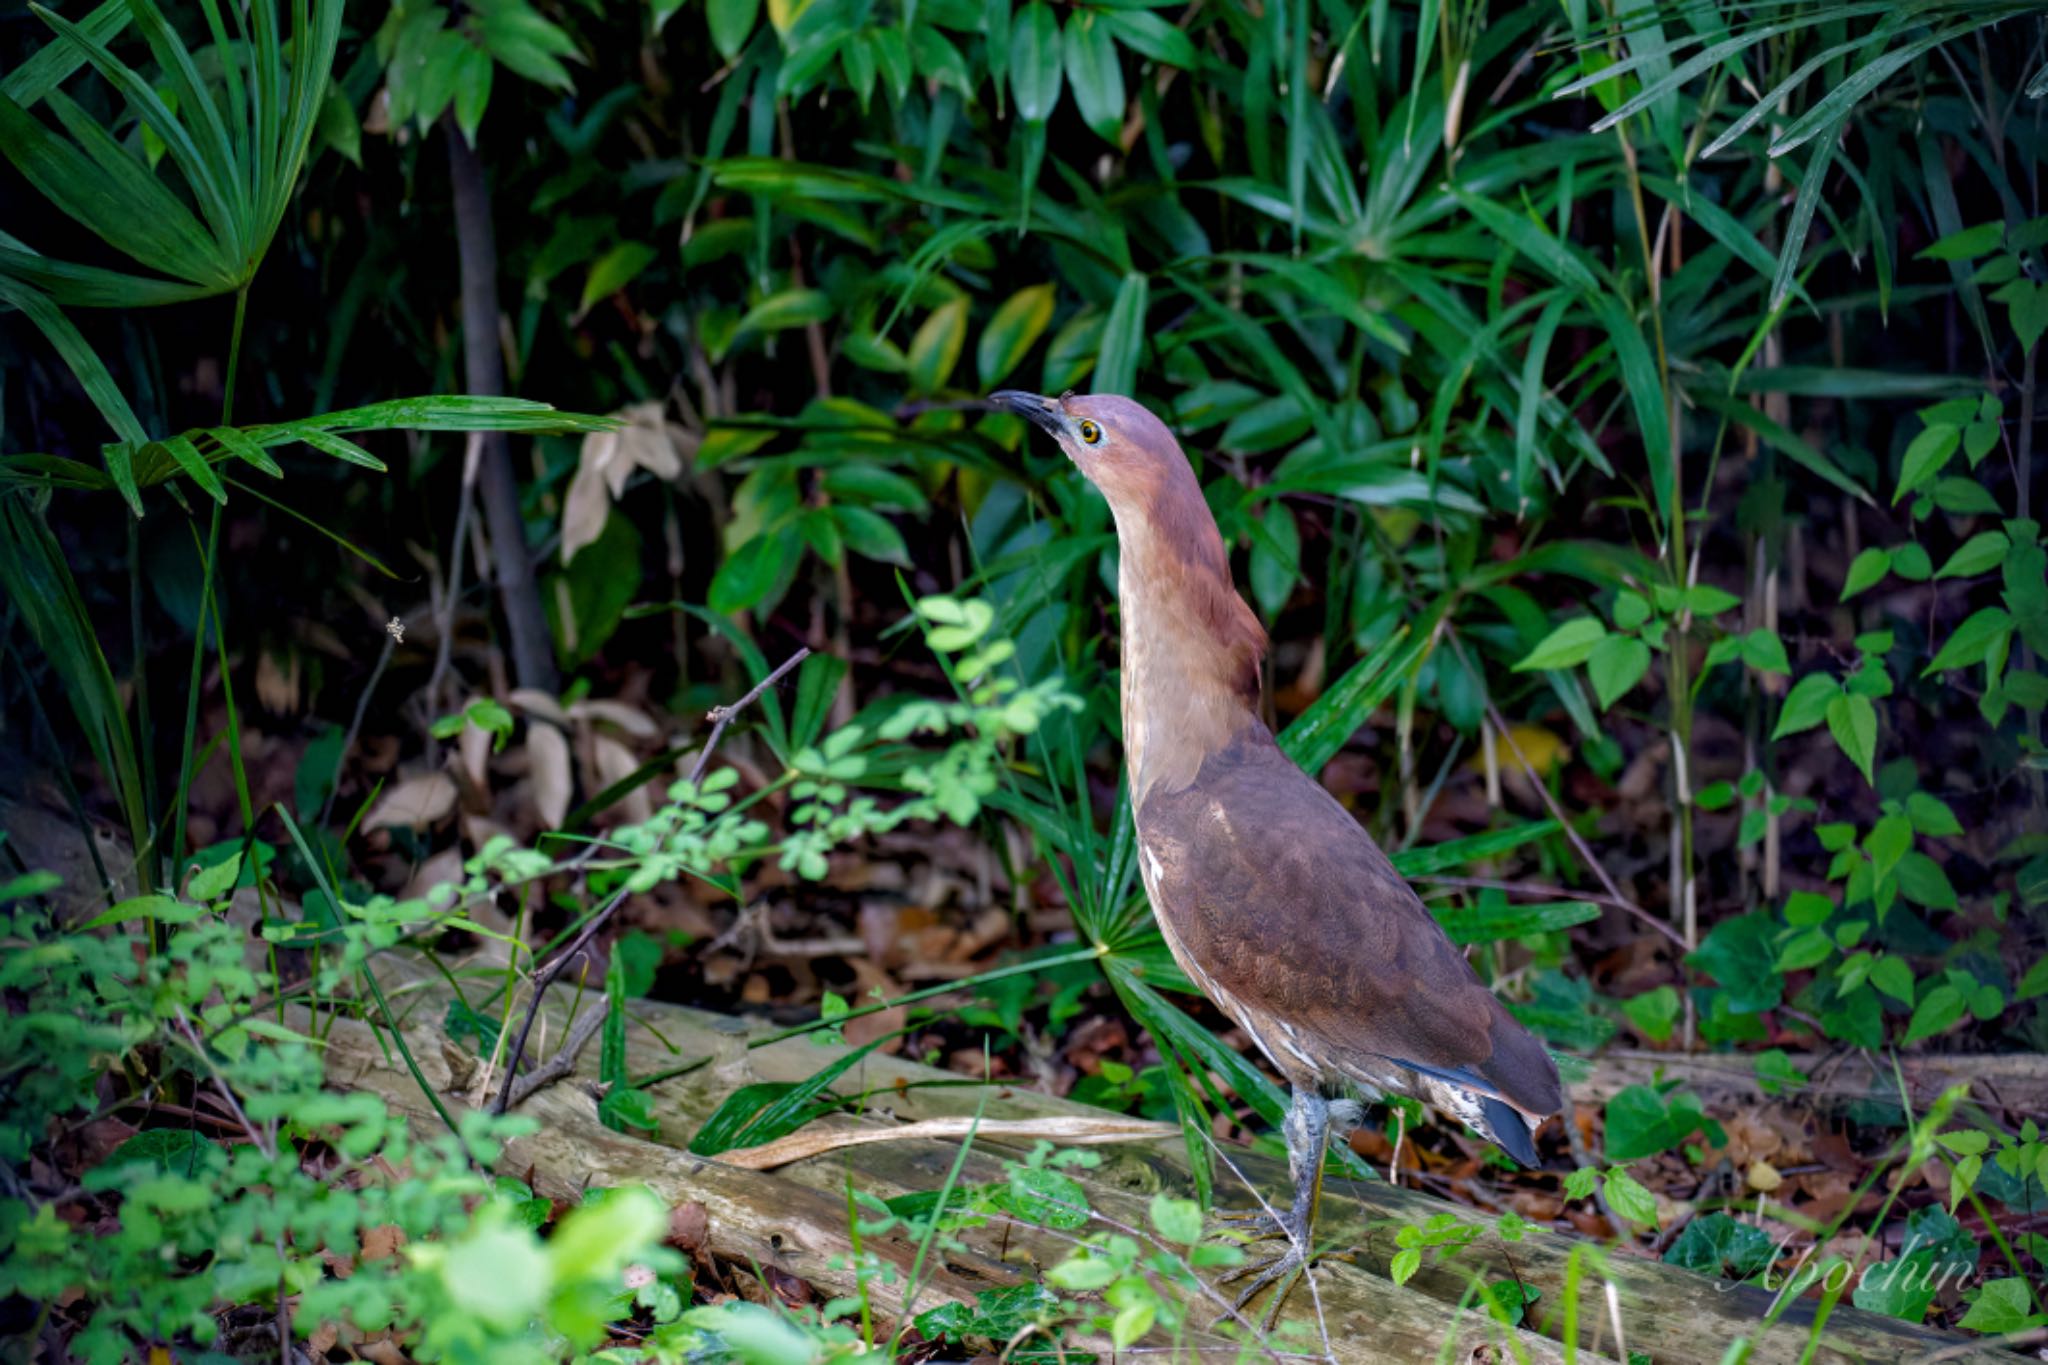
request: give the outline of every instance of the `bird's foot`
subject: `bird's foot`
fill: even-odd
[[[1283,1304],[1294,1284],[1306,1270],[1308,1258],[1305,1246],[1291,1240],[1284,1249],[1271,1256],[1249,1261],[1219,1277],[1219,1284],[1248,1280],[1232,1302],[1232,1312],[1242,1314],[1247,1306],[1270,1287],[1274,1290],[1261,1320],[1261,1330],[1272,1331]]]
[[[1262,1330],[1271,1331],[1294,1283],[1304,1272],[1309,1260],[1308,1236],[1291,1215],[1267,1209],[1224,1212],[1215,1216],[1226,1225],[1227,1235],[1249,1242],[1282,1239],[1287,1245],[1273,1254],[1253,1259],[1218,1276],[1218,1285],[1248,1280],[1232,1303],[1233,1312],[1242,1313],[1246,1306],[1271,1287],[1274,1291],[1261,1321]]]
[[[1257,1207],[1244,1209],[1213,1211],[1212,1216],[1222,1227],[1222,1232],[1233,1239],[1247,1241],[1261,1241],[1290,1236],[1285,1215],[1270,1207]]]

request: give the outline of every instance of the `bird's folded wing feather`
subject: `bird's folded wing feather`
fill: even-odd
[[[1547,1053],[1495,998],[1367,833],[1347,811],[1280,751],[1263,725],[1252,721],[1224,748],[1206,757],[1193,784],[1175,792],[1152,791],[1136,815],[1156,901],[1183,951],[1242,1005],[1288,1022],[1337,1070],[1367,1070],[1386,1059],[1465,1084],[1534,1116],[1557,1111],[1561,1102],[1557,1072]]]

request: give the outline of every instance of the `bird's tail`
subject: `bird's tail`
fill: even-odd
[[[1486,1136],[1524,1167],[1534,1168],[1540,1165],[1531,1130],[1525,1117],[1512,1106],[1501,1100],[1488,1097],[1482,1100],[1481,1107]]]

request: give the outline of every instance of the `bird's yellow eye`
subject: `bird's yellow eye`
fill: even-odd
[[[1091,445],[1098,444],[1102,437],[1102,430],[1098,424],[1091,420],[1084,420],[1079,425],[1079,434],[1084,443]]]

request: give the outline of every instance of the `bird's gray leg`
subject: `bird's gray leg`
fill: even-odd
[[[1290,1280],[1305,1267],[1310,1253],[1330,1119],[1328,1102],[1314,1090],[1296,1087],[1283,1129],[1294,1187],[1291,1205],[1286,1213],[1259,1215],[1245,1221],[1264,1225],[1264,1229],[1250,1234],[1254,1239],[1286,1238],[1288,1246],[1276,1255],[1240,1266],[1220,1278],[1225,1282],[1252,1277],[1233,1305],[1238,1310],[1272,1284]],[[1265,1323],[1270,1328],[1290,1286],[1284,1282],[1268,1307]]]

